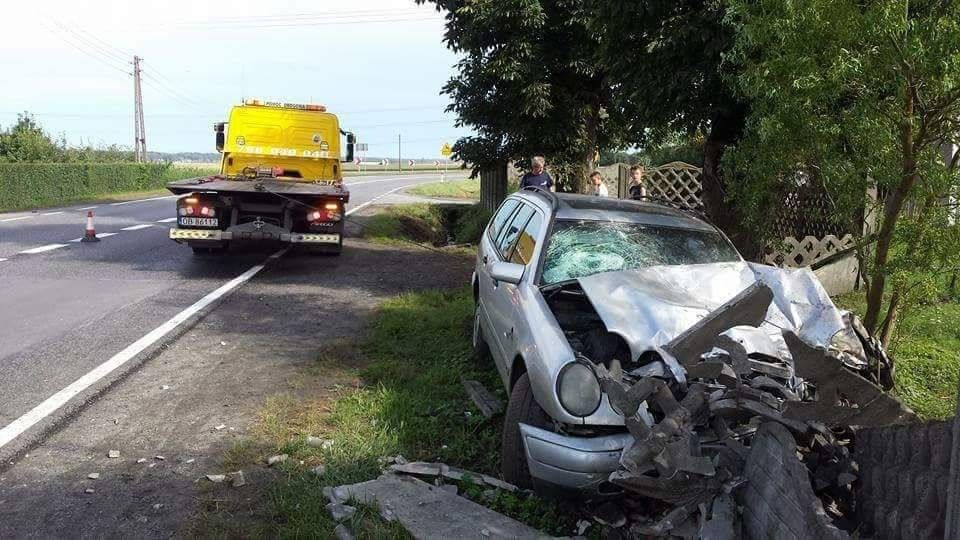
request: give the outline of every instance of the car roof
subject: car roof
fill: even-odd
[[[564,193],[551,193],[535,190],[522,190],[516,195],[545,205],[545,209],[554,209],[555,220],[615,221],[659,226],[714,231],[714,227],[689,212],[654,202]]]

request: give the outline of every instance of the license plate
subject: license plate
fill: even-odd
[[[179,225],[186,226],[216,227],[218,226],[218,218],[205,218],[183,217],[179,217]]]

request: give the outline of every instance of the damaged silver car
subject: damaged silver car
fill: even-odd
[[[782,336],[789,330],[810,346],[829,349],[851,370],[868,370],[877,364],[863,346],[872,343],[845,312],[838,310],[809,269],[789,270],[745,262],[722,232],[691,213],[657,203],[563,194],[527,189],[511,195],[496,212],[481,239],[472,283],[475,301],[474,346],[479,356],[491,356],[510,396],[505,418],[502,446],[502,472],[507,481],[523,487],[575,489],[596,496],[621,490],[608,480],[634,439],[600,379],[612,372],[637,380],[654,376],[674,384],[687,384],[676,339],[710,320],[707,316],[759,286],[773,294],[759,305],[758,321],[722,329],[723,336],[740,344],[746,352],[752,369],[765,375],[760,382],[769,390],[786,396],[797,391],[790,348]],[[647,410],[645,402],[629,415],[652,427],[663,419],[661,410]]]

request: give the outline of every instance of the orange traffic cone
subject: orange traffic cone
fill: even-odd
[[[81,240],[81,242],[97,242],[101,240],[96,236],[93,220],[93,212],[88,210],[87,216],[87,220],[85,232],[84,236]]]

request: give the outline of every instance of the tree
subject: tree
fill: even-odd
[[[586,25],[589,19],[583,0],[415,0],[419,3],[431,2],[446,13],[445,42],[450,49],[463,56],[456,66],[458,72],[442,89],[453,100],[446,110],[457,113],[459,126],[473,127],[477,134],[459,139],[453,147],[457,158],[474,164],[474,173],[486,166],[507,161],[526,163],[531,155],[541,154],[547,157],[552,170],[567,189],[581,190],[598,148],[607,147],[613,133],[605,112],[611,97],[606,70],[595,61],[599,41]]]
[[[29,112],[25,112],[18,115],[18,121],[10,129],[0,132],[0,161],[13,162],[51,162],[63,160],[66,143],[64,139],[55,140],[45,133]]]
[[[739,174],[736,195],[743,201],[756,230],[770,218],[771,201],[800,170],[807,181],[819,183],[834,203],[836,218],[847,220],[852,233],[857,235],[868,300],[863,324],[872,332],[879,331],[885,344],[890,339],[904,298],[932,275],[955,263],[948,254],[957,250],[955,225],[951,230],[945,198],[958,189],[957,154],[951,152],[945,167],[940,146],[957,142],[960,111],[960,2],[953,0],[854,2],[839,0],[729,0],[728,22],[738,30],[733,60],[741,65],[737,87],[752,105],[744,138],[727,158],[727,165]],[[863,215],[876,215],[876,228],[865,227]],[[865,196],[872,187],[880,194],[875,204]],[[890,298],[883,316],[884,297]]]
[[[740,226],[741,219],[736,200],[728,198],[730,180],[722,173],[721,164],[726,148],[739,140],[749,108],[746,100],[735,92],[735,78],[728,76],[739,68],[728,56],[734,42],[734,28],[725,19],[726,5],[718,0],[640,0],[625,2],[614,0],[588,0],[591,7],[591,27],[595,35],[600,36],[599,62],[606,66],[611,86],[616,90],[609,113],[617,119],[622,141],[630,146],[656,146],[679,134],[695,139],[703,133],[703,176],[704,202],[708,216],[728,234],[746,256],[751,258],[759,253],[759,248],[748,231]]]

